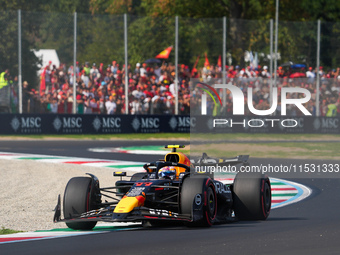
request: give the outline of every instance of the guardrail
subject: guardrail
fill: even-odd
[[[243,117],[239,116],[235,117],[191,116],[167,115],[97,115],[93,114],[89,115],[51,114],[1,114],[0,119],[1,123],[0,128],[0,134],[10,135],[35,134],[111,134],[144,133],[191,133],[231,133],[293,133],[302,134],[311,133],[340,134],[340,118],[336,117],[332,118],[328,117],[293,117],[277,118],[273,117],[269,118],[264,117],[260,118]]]
[[[104,134],[137,133],[158,133],[162,132],[173,133],[190,133],[190,116],[156,115],[109,115],[81,114],[82,115],[61,114],[0,114],[0,120],[4,124],[0,125],[0,134],[8,134],[12,135],[21,134]]]

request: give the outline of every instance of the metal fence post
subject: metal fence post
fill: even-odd
[[[270,19],[270,93],[269,98],[270,102],[269,103],[270,107],[272,106],[273,98],[272,100],[273,92],[273,73],[273,19]]]
[[[320,93],[320,75],[319,71],[320,65],[320,42],[321,26],[321,22],[322,21],[318,20],[317,27],[317,64],[316,85],[316,116],[319,117],[320,115],[320,105],[319,101]]]
[[[76,114],[77,112],[76,91],[76,87],[77,83],[76,82],[76,60],[77,42],[77,14],[75,11],[74,16],[74,53],[73,70],[73,114]]]
[[[18,79],[19,105],[19,113],[22,114],[22,99],[23,101],[22,94],[22,54],[21,35],[21,10],[18,10]]]
[[[129,102],[128,97],[128,39],[127,22],[127,14],[124,14],[124,40],[125,58],[125,113],[128,114],[129,114],[128,106]]]
[[[175,91],[176,95],[175,99],[175,115],[178,115],[178,94],[179,96],[178,89],[178,16],[176,16],[175,19]]]
[[[224,15],[223,20],[223,44],[222,51],[223,49],[222,60],[222,84],[226,84],[226,46],[227,40],[226,42],[227,34],[226,36],[227,30],[226,18]],[[226,89],[223,89],[223,107],[226,107]]]
[[[274,86],[278,85],[277,84],[277,80],[276,82],[277,76],[277,64],[278,46],[278,32],[279,12],[279,0],[276,0],[276,9],[275,32],[275,54],[274,71]]]

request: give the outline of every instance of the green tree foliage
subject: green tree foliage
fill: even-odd
[[[79,14],[78,19],[78,34],[77,49],[78,60],[82,63],[88,61],[92,61],[97,64],[102,63],[106,65],[111,64],[112,59],[120,63],[124,62],[124,20],[123,15],[83,15]]]
[[[27,80],[31,87],[37,87],[39,83],[39,77],[37,77],[38,65],[40,60],[36,58],[32,51],[34,49],[57,49],[60,59],[65,62],[70,63],[73,56],[73,12],[77,11],[89,13],[89,1],[73,0],[74,1],[62,0],[21,0],[17,1],[9,0],[0,0],[0,4],[5,11],[1,12],[0,23],[2,27],[0,41],[0,72],[9,68],[13,78],[18,75],[18,9],[22,10],[21,34],[22,38],[22,74],[23,80]]]
[[[5,69],[9,69],[11,74],[12,79],[18,75],[18,11],[7,11],[5,12],[1,12],[0,17],[1,34],[0,39],[0,72],[4,71]],[[37,59],[31,50],[31,45],[27,38],[23,36],[22,39],[22,64],[24,67],[22,71],[24,79],[25,79],[32,83],[36,83],[36,77],[37,65],[38,61]]]

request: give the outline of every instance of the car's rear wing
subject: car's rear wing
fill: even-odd
[[[191,162],[194,168],[191,172],[193,174],[199,174],[203,173],[210,176],[212,178],[214,178],[214,173],[217,172],[222,169],[225,172],[236,173],[235,170],[236,165],[242,164],[243,166],[247,166],[249,165],[248,158],[249,160],[249,155],[240,155],[233,158],[214,158],[210,157],[205,153],[203,153],[202,157],[198,159],[191,159]]]
[[[233,158],[214,158],[210,157],[205,153],[203,153],[202,157],[198,159],[191,159],[191,163],[195,166],[201,166],[199,165],[209,166],[211,165],[212,166],[217,164],[222,166],[231,166],[239,164],[248,164],[249,155],[240,155]]]

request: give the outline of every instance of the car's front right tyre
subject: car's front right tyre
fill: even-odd
[[[200,220],[191,222],[187,224],[188,226],[209,227],[213,224],[216,217],[217,209],[217,198],[216,194],[215,187],[212,180],[206,176],[195,176],[191,177],[188,177],[184,179],[182,186],[180,200],[181,213],[184,214],[189,215],[193,218],[192,212],[193,212],[192,208],[194,203],[197,196],[201,196],[202,210],[202,216]]]

